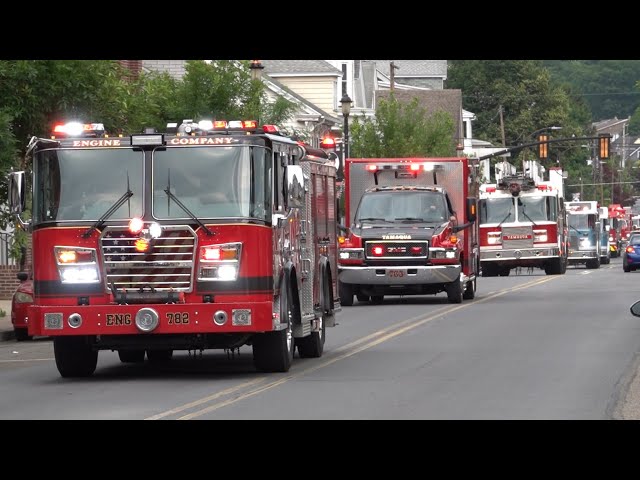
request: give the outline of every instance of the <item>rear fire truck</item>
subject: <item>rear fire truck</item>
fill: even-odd
[[[623,207],[619,204],[611,204],[608,206],[609,220],[610,220],[609,241],[611,253],[611,257],[619,257],[626,243],[627,234],[629,230],[626,218],[626,213]]]
[[[588,269],[595,269],[599,268],[601,263],[600,248],[600,241],[601,227],[599,219],[599,213],[596,201],[574,201],[565,203],[568,215],[569,235],[569,264],[585,264]]]
[[[477,168],[466,158],[374,158],[370,159],[347,159],[345,163],[345,217],[350,227],[340,241],[339,278],[340,298],[343,306],[352,306],[354,294],[360,302],[380,303],[385,295],[434,294],[445,291],[450,303],[461,303],[463,299],[474,299],[478,269],[478,233],[475,221],[477,194]]]
[[[496,184],[483,184],[480,188],[479,214],[480,218],[480,253],[482,276],[508,276],[512,268],[521,267],[533,267],[544,268],[546,275],[565,274],[567,265],[567,228],[563,192],[563,174],[560,168],[549,168],[549,180],[543,180],[544,169],[537,161],[524,161],[526,173],[510,174],[499,177]]]
[[[325,327],[335,325],[334,315],[340,308],[337,287],[336,169],[322,150],[306,147],[278,133],[276,126],[258,127],[255,121],[235,122],[186,120],[181,124],[169,124],[166,134],[152,131],[126,137],[107,137],[101,124],[69,124],[57,126],[52,138],[32,138],[27,154],[33,161],[33,219],[32,224],[34,303],[29,312],[29,334],[52,336],[57,367],[63,377],[90,376],[95,370],[99,350],[117,350],[122,362],[142,362],[146,354],[150,362],[170,360],[174,350],[235,349],[251,344],[256,368],[262,371],[288,371],[297,345],[300,357],[321,357],[325,340]],[[18,216],[26,207],[24,171],[10,174],[10,206]]]

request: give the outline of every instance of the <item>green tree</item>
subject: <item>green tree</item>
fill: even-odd
[[[355,118],[351,127],[350,157],[392,157],[451,156],[454,151],[453,138],[454,124],[450,114],[440,111],[429,116],[424,108],[420,107],[417,98],[408,103],[399,102],[392,96],[387,99],[380,101],[376,111],[375,119]]]
[[[633,114],[640,105],[640,95],[633,87],[640,78],[640,61],[636,60],[548,60],[543,63],[548,67],[555,81],[570,84],[576,93],[582,96],[592,111],[594,120],[602,120],[610,118],[625,118]]]

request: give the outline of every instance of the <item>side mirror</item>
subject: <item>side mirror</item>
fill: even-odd
[[[630,308],[631,314],[635,316],[640,317],[640,301],[635,302]]]
[[[287,185],[287,208],[299,208],[304,206],[305,190],[305,185],[302,167],[298,165],[289,165],[286,167]]]
[[[345,226],[341,224],[337,224],[337,227],[339,231],[345,235],[348,235],[349,229]]]
[[[465,229],[472,225],[473,225],[474,222],[469,222],[464,224],[452,227],[452,231],[455,233],[456,233]]]
[[[472,197],[468,197],[466,200],[466,208],[467,220],[472,223],[476,220],[477,214],[477,202],[476,198]]]
[[[25,171],[19,171],[9,173],[9,203],[10,213],[18,215],[24,211],[26,207],[26,186]]]
[[[279,213],[274,213],[272,216],[272,226],[279,228],[283,228],[285,225],[287,220],[287,216]]]
[[[18,280],[19,280],[22,282],[27,280],[28,278],[28,273],[26,272],[18,272],[16,276],[17,276]]]

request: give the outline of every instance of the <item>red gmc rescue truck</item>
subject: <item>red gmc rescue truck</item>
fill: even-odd
[[[475,219],[478,186],[477,169],[468,158],[371,158],[367,159],[345,159],[345,218],[350,226],[340,241],[339,278],[340,298],[343,306],[352,306],[354,295],[362,302],[380,303],[385,295],[434,294],[445,291],[450,303],[461,303],[463,299],[474,299],[479,265],[478,256],[478,231]]]
[[[322,150],[311,149],[279,134],[275,126],[258,127],[255,121],[189,121],[169,125],[165,134],[152,131],[126,137],[108,137],[102,125],[71,123],[57,126],[51,138],[32,138],[27,155],[33,162],[32,224],[34,303],[29,312],[29,335],[53,336],[56,365],[62,377],[88,376],[95,372],[98,350],[117,350],[122,362],[157,361],[168,361],[175,350],[234,349],[251,344],[255,367],[262,371],[288,371],[297,345],[300,357],[321,357],[325,340],[325,327],[334,325],[334,315],[340,308],[337,287],[336,169]],[[26,207],[26,183],[23,171],[10,174],[10,206],[18,216]]]
[[[497,183],[487,183],[480,187],[479,219],[480,227],[480,253],[482,276],[508,276],[512,268],[527,266],[545,269],[547,275],[562,274],[566,273],[568,253],[568,229],[566,209],[564,203],[562,170],[556,167],[549,169],[549,178],[545,180],[542,166],[536,161],[525,161],[525,172],[513,174],[506,167],[501,170],[509,173],[497,178]]]

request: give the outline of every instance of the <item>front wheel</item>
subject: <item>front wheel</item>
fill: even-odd
[[[286,372],[290,369],[293,358],[295,346],[292,329],[291,306],[288,289],[284,285],[280,290],[280,323],[287,323],[286,329],[253,335],[253,359],[255,367],[259,370],[265,372]]]
[[[98,352],[93,350],[88,342],[87,336],[71,336],[69,337],[55,337],[53,341],[55,361],[60,375],[65,378],[82,377],[87,377],[93,374],[97,365]]]
[[[446,290],[447,295],[449,302],[455,304],[462,303],[463,297],[463,291],[462,286],[460,280],[456,280],[447,285]]]
[[[476,286],[476,279],[474,278],[473,280],[466,283],[466,287],[463,294],[463,299],[468,300],[474,299],[475,298]]]
[[[354,301],[354,296],[353,287],[350,285],[339,281],[339,291],[340,301],[342,306],[352,306]]]
[[[320,323],[318,331],[315,331],[306,337],[297,339],[295,342],[297,346],[299,354],[301,358],[318,358],[322,356],[326,333],[326,326],[323,315],[321,316],[318,321]]]

